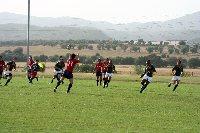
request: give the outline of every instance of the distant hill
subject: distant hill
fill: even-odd
[[[110,38],[106,35],[101,31],[97,29],[86,27],[67,27],[63,26],[57,27],[47,27],[31,26],[30,29],[30,40],[67,40],[71,39],[76,40],[84,39],[91,40],[107,40]],[[27,25],[23,24],[0,24],[0,39],[1,41],[14,40],[25,40],[27,36]]]
[[[55,39],[64,38],[69,39],[67,38],[74,39],[100,39],[98,40],[109,38],[120,40],[135,40],[139,38],[142,38],[147,41],[149,40],[156,41],[174,39],[178,40],[182,39],[187,40],[191,40],[197,38],[199,38],[200,34],[200,11],[192,14],[186,15],[182,17],[162,22],[134,23],[136,22],[124,24],[114,24],[107,22],[91,21],[79,18],[65,17],[52,18],[50,17],[37,17],[31,16],[31,25],[34,25],[35,30],[40,29],[37,31],[31,31],[31,35],[36,34],[31,38],[35,38],[36,35],[43,39]],[[19,31],[21,27],[19,25],[12,25],[15,24],[27,24],[27,15],[22,15],[10,13],[5,13],[0,13],[0,20],[1,27],[5,27],[3,28],[9,30],[17,26],[19,26]],[[20,36],[15,32],[7,32],[6,36],[7,35],[12,34],[11,36]],[[5,32],[0,31],[0,40],[4,36]],[[26,25],[24,25],[24,30],[26,30]],[[49,32],[44,32],[45,30],[49,30]]]

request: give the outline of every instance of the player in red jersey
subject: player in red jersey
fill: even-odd
[[[4,68],[6,67],[5,62],[2,58],[2,56],[0,56],[0,80],[1,80]],[[1,83],[0,82],[0,84],[1,84]]]
[[[29,56],[28,64],[27,69],[27,76],[29,80],[29,84],[31,81],[31,68],[34,63],[35,63],[33,59],[32,60],[32,56]]]
[[[73,82],[73,71],[76,64],[80,62],[79,55],[80,54],[76,54],[78,55],[78,59],[75,59],[76,55],[74,53],[70,55],[70,57],[66,62],[66,69],[63,74],[61,78],[57,83],[57,85],[54,89],[54,91],[55,93],[57,89],[60,84],[65,78],[69,79],[70,82],[68,86],[67,93],[70,93],[70,90],[72,86]]]
[[[30,76],[29,83],[32,83],[32,81],[35,77],[38,82],[37,72],[40,71],[40,66],[38,65],[39,61],[40,60],[35,60],[35,62],[31,65],[31,69]]]
[[[97,63],[96,64],[94,68],[94,71],[96,71],[96,76],[97,80],[96,78],[97,85],[98,87],[99,80],[100,78],[100,86],[102,82],[102,70],[104,65],[103,64],[101,61],[101,59],[99,58]]]
[[[103,80],[105,80],[105,76],[107,71],[107,66],[109,62],[109,61],[108,57],[103,63],[102,74]]]

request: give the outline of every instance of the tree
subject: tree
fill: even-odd
[[[185,41],[181,41],[180,40],[179,45],[186,45],[186,42]]]
[[[146,49],[148,53],[152,53],[153,51],[153,47],[150,46],[149,45]]]
[[[181,52],[184,54],[189,52],[189,47],[190,46],[186,45],[181,48]]]
[[[15,49],[14,48],[13,53],[20,55],[23,54],[23,48],[19,47]]]
[[[168,47],[168,51],[170,55],[171,54],[174,52],[174,47]]]
[[[192,68],[200,67],[200,59],[196,58],[192,58],[188,60],[188,66]]]

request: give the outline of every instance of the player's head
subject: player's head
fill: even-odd
[[[32,56],[30,54],[29,59],[32,59]]]
[[[146,66],[149,66],[151,63],[151,61],[149,60],[146,61]]]
[[[63,57],[61,55],[59,58],[59,62],[62,62],[63,61]]]
[[[109,63],[112,64],[112,60],[109,60]]]
[[[71,54],[70,58],[73,59],[75,59],[76,55],[74,54],[75,53]]]
[[[98,58],[98,62],[101,62],[101,60],[102,59]]]
[[[35,60],[35,63],[38,63],[39,61],[40,60]]]
[[[177,65],[181,65],[181,60],[178,60],[177,63]]]

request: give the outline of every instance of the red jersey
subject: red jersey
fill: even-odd
[[[4,66],[5,68],[5,64],[4,60],[1,60],[0,63],[0,71],[3,71]]]
[[[95,66],[96,70],[97,71],[102,71],[102,67],[105,65],[101,62],[97,62],[99,63],[96,63],[96,68]]]
[[[80,60],[74,59],[68,59],[66,63],[67,63],[66,67],[66,71],[67,70],[71,72],[73,72],[75,65],[80,62]]]
[[[29,68],[30,67],[35,63],[33,60],[33,59],[29,59],[28,64]]]
[[[109,62],[104,62],[103,65],[103,72],[105,73],[107,70],[107,66]]]

